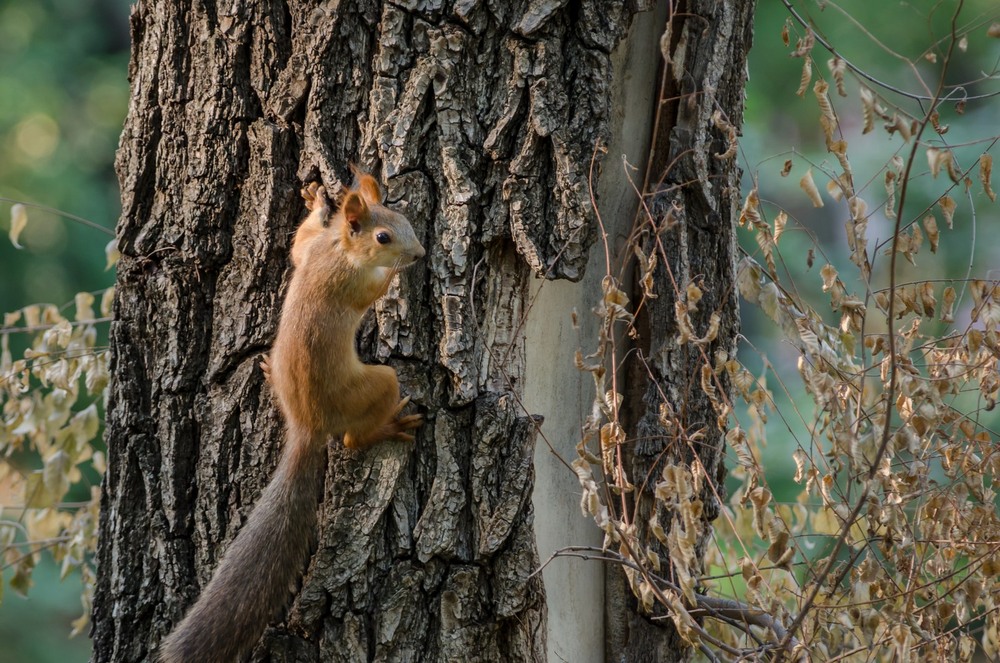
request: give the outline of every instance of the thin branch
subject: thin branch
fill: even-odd
[[[787,631],[779,619],[765,611],[733,599],[713,597],[695,591],[696,606],[687,613],[692,617],[708,617],[729,623],[736,622],[744,625],[743,629],[749,633],[750,626],[765,629],[773,634],[772,644],[793,654],[794,660],[804,663],[808,660],[805,649],[799,641]],[[569,546],[554,551],[547,561],[531,575],[537,574],[557,557],[572,557],[588,560],[612,562],[631,568],[655,580],[665,588],[682,596],[683,592],[676,584],[646,569],[641,565],[612,551],[589,546]],[[702,636],[708,634],[696,628]],[[719,643],[714,637],[709,640]]]
[[[54,208],[43,205],[18,200],[5,197],[0,197],[0,202],[4,202],[14,204],[18,204],[36,209],[69,219],[87,227],[97,230],[112,237],[116,236],[113,230],[94,222],[79,216]]]

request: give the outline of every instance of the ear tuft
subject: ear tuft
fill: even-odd
[[[370,202],[374,204],[381,204],[383,200],[383,196],[381,188],[372,175],[364,174],[359,178],[358,187],[364,197]]]
[[[371,175],[360,170],[357,166],[352,163],[350,167],[355,179],[355,184],[354,188],[360,192],[369,203],[376,204],[381,204],[383,201],[383,194],[381,188],[376,180]]]

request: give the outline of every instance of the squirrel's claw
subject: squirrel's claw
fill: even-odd
[[[326,199],[325,190],[319,182],[313,181],[301,189],[300,193],[305,201],[307,210],[312,211],[326,207]]]

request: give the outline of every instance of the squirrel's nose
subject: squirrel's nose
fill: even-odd
[[[413,251],[414,261],[415,261],[423,257],[426,253],[426,252],[422,245],[418,244],[416,249]]]

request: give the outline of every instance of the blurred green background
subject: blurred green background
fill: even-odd
[[[812,82],[801,97],[797,96],[804,61],[789,56],[802,29],[792,22],[790,47],[783,46],[781,32],[789,15],[781,1],[758,1],[754,41],[749,60],[749,82],[741,150],[744,196],[757,182],[767,221],[772,224],[780,205],[790,218],[779,244],[778,270],[784,286],[808,302],[835,328],[839,322],[821,288],[820,268],[828,261],[837,269],[848,290],[864,298],[865,287],[850,259],[844,226],[848,216],[846,202],[834,202],[826,192],[827,172],[841,172],[836,158],[826,150]],[[965,49],[955,48],[944,80],[950,101],[939,106],[940,123],[950,128],[940,137],[929,128],[922,137],[923,144],[952,148],[962,171],[973,167],[968,195],[962,185],[950,193],[957,203],[954,228],[948,229],[939,210],[934,209],[941,235],[937,255],[932,255],[926,238],[913,266],[904,259],[897,260],[897,283],[929,279],[1000,278],[1000,242],[996,241],[1000,213],[979,185],[977,159],[987,148],[997,158],[994,146],[1000,123],[1000,80],[1000,40],[987,37],[989,24],[1000,21],[1000,4],[994,0],[967,0],[955,25],[959,34],[967,33]],[[793,3],[798,13],[813,24],[816,34],[835,46],[840,56],[885,84],[919,95],[931,96],[939,81],[940,63],[945,62],[956,1],[877,2],[858,0],[820,3],[800,0]],[[798,444],[808,451],[815,407],[802,387],[796,365],[799,353],[757,308],[742,306],[742,333],[747,340],[740,345],[739,358],[755,376],[763,375],[764,356],[776,369],[765,374],[776,404],[768,425],[766,454],[762,458],[776,501],[793,501],[802,488],[792,481],[795,469],[792,453]],[[836,93],[827,63],[832,56],[818,42],[813,50],[813,82],[822,76],[831,84],[829,95],[845,138],[859,196],[867,202],[870,216],[867,235],[873,246],[892,237],[893,224],[879,207],[885,203],[884,168],[893,154],[907,159],[913,144],[883,130],[884,121],[876,120],[874,132],[864,134],[858,80],[848,75],[845,98]],[[923,147],[917,153],[906,203],[905,220],[921,219],[952,183],[946,175],[931,178]],[[922,117],[925,103],[888,92],[869,82],[893,114],[892,103],[912,117]],[[826,205],[815,209],[798,185],[809,166]],[[889,258],[880,248],[873,257],[872,287],[887,287]],[[740,245],[760,262],[765,262],[750,232],[738,230]],[[957,324],[969,323],[970,298],[967,294],[954,309]],[[943,334],[944,323],[925,320],[920,331],[932,335]],[[967,411],[983,406],[973,396],[955,402]],[[794,162],[788,177],[779,176],[786,158]],[[1000,420],[995,413],[984,415],[983,423],[996,425]],[[806,266],[809,249],[816,251],[813,268]],[[1000,188],[1000,168],[992,186]],[[885,331],[870,325],[867,334]],[[963,108],[954,102],[969,98]],[[730,480],[730,492],[740,484]],[[936,288],[939,301],[944,283]],[[961,295],[962,283],[953,284]]]
[[[119,213],[117,181],[113,169],[114,153],[128,101],[128,2],[124,0],[0,0],[0,197],[58,208],[112,229]],[[811,88],[802,98],[795,96],[803,61],[789,58],[780,36],[787,13],[779,1],[759,0],[741,153],[748,189],[759,177],[762,200],[781,201],[793,219],[781,244],[790,281],[812,302],[821,296],[818,270],[827,258],[839,268],[849,288],[861,288],[847,264],[843,204],[814,210],[797,186],[810,161],[818,184],[823,191],[822,165],[833,165],[817,125],[818,110]],[[897,87],[919,91],[917,78],[905,59],[918,59],[928,49],[941,59],[953,2],[886,3],[851,0],[838,3],[856,22],[829,3],[822,12],[815,3],[797,3],[850,61]],[[114,279],[104,268],[108,235],[49,213],[28,209],[30,221],[22,236],[23,251],[0,240],[0,311],[9,311],[31,303],[66,304],[77,291],[106,288]],[[73,577],[61,583],[51,563],[45,559],[37,572],[30,600],[6,590],[0,610],[0,663],[71,663],[89,658],[87,638],[67,639],[71,621],[80,614],[79,584]],[[918,260],[919,272],[904,262],[900,278],[964,274],[969,263],[974,276],[983,277],[1000,265],[999,241],[980,241],[997,227],[997,211],[973,188],[980,242],[975,243],[968,207],[953,231],[942,230],[941,260]],[[849,99],[834,96],[859,182],[867,182],[863,194],[874,207],[884,197],[879,170],[903,140],[878,131],[860,140],[861,115],[856,83],[848,82]],[[787,418],[773,417],[764,461],[777,499],[795,499],[790,453],[797,440],[808,440],[806,424],[794,415],[793,404],[807,421],[813,406],[785,397],[777,377],[768,382]],[[1000,18],[996,0],[969,0],[959,24],[973,28],[967,51],[956,55],[948,83],[964,83],[988,74],[1000,57],[1000,40],[985,39],[986,26]],[[754,344],[742,346],[740,358],[759,375],[764,355],[793,381],[796,353],[755,310],[743,310],[744,333]],[[952,104],[944,107],[941,121],[954,127],[945,137],[950,142],[968,142],[997,132],[998,102],[970,102],[960,118]],[[918,211],[933,202],[942,183],[918,173],[909,210]],[[819,240],[824,252],[810,271],[803,258],[813,242],[805,228]],[[987,145],[977,144],[959,151],[959,163],[967,168]],[[889,237],[890,225],[877,213],[869,230],[872,237]],[[997,81],[968,84],[964,92],[973,95],[997,91]],[[8,228],[10,203],[0,201],[0,231]],[[924,60],[916,68],[934,83],[934,65]],[[829,75],[823,64],[828,57],[816,46],[817,74]],[[788,179],[777,176],[787,157],[796,165]],[[757,253],[756,245],[740,233],[747,252]],[[897,100],[907,108],[919,110],[910,100]],[[802,393],[791,381],[788,392]]]
[[[128,101],[127,71],[129,40],[128,25],[129,3],[125,0],[0,0],[0,197],[56,208],[113,229],[120,209],[113,159]],[[28,207],[29,222],[21,237],[22,250],[15,249],[5,236],[9,228],[10,202],[0,201],[0,313],[34,303],[67,304],[78,291],[103,289],[113,283],[113,273],[105,270],[105,247],[112,236],[52,214]],[[20,597],[6,585],[0,610],[0,663],[74,663],[89,660],[90,645],[86,632],[70,640],[71,622],[82,614],[80,578],[75,574],[60,583],[56,565],[43,554],[28,599]],[[90,490],[83,486],[79,498],[84,499]],[[5,571],[2,582],[7,585],[11,572]],[[16,351],[19,339],[11,339]]]

